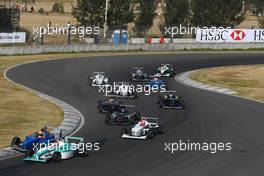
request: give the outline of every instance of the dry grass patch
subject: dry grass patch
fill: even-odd
[[[264,101],[264,65],[252,65],[248,66],[238,66],[220,67],[205,69],[194,72],[191,76],[192,79],[200,82],[217,86],[222,87],[228,88],[237,92],[242,96],[262,101]]]

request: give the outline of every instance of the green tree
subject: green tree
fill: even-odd
[[[220,27],[226,27],[231,26],[231,27],[238,23],[239,16],[238,16],[242,9],[242,1],[244,0],[192,0],[191,7],[193,14],[192,19],[192,23],[197,26],[204,26],[209,27],[213,26]]]
[[[164,25],[167,27],[179,26],[180,24],[184,25],[189,14],[189,1],[187,0],[165,0],[166,6],[164,15],[165,23]]]
[[[72,14],[80,24],[86,27],[89,26],[98,26],[98,24],[101,28],[103,26],[104,18],[105,4],[105,0],[77,0],[77,6],[72,8]]]
[[[138,35],[141,37],[143,36],[146,37],[147,31],[152,27],[154,18],[156,15],[155,11],[156,9],[156,5],[155,0],[139,0],[140,8],[139,10],[140,12],[139,16],[136,19],[135,25],[135,29]]]
[[[165,24],[168,25],[178,25],[183,23],[188,15],[189,9],[189,5],[188,0],[165,0],[166,4],[165,13],[164,15],[165,19]]]
[[[257,14],[261,13],[262,14],[264,10],[264,0],[250,0],[251,4],[253,4],[256,8],[256,12]]]
[[[128,23],[129,23],[133,22],[134,18],[133,7],[130,0],[110,0],[109,3],[108,18],[107,23],[110,30],[120,29],[122,30],[127,29]]]

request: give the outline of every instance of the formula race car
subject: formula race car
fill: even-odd
[[[94,75],[90,76],[90,85],[93,86],[101,86],[108,85],[109,81],[108,76],[107,78],[104,72],[93,72],[93,74]]]
[[[154,89],[161,91],[166,91],[167,88],[165,82],[157,77],[153,76],[155,77],[150,77],[151,79],[145,84],[146,88],[151,88],[149,89],[156,90]]]
[[[129,85],[131,84],[124,82],[115,82],[114,85],[114,90],[109,94],[105,96],[109,96],[114,98],[118,98],[131,99],[137,98],[137,96],[132,86]]]
[[[175,75],[175,71],[172,66],[171,64],[162,64],[157,70],[155,76],[164,77],[171,77]]]
[[[32,149],[35,146],[33,145],[42,144],[47,144],[55,141],[55,135],[50,133],[47,128],[48,127],[45,127],[39,131],[37,131],[25,137],[24,141],[20,141],[22,140],[18,137],[13,137],[10,148],[14,150],[20,151],[21,152],[25,152],[28,150]]]
[[[86,157],[88,156],[88,152],[80,145],[83,144],[83,138],[75,137],[66,137],[64,138],[60,138],[58,139],[54,142],[47,145],[40,145],[38,149],[34,150],[28,150],[25,156],[24,160],[26,161],[45,162],[45,163],[51,161],[55,162],[59,162],[63,160],[68,159],[75,157]],[[72,143],[68,141],[72,140],[79,141],[76,143]]]
[[[143,67],[133,67],[133,69],[130,73],[130,80],[133,81],[146,81],[148,80],[148,76],[147,71],[146,73]]]
[[[169,109],[169,108],[173,109],[171,108],[178,109],[185,109],[185,102],[181,97],[176,95],[176,91],[167,91],[163,93],[161,93],[158,97],[158,102],[157,102],[160,108]]]
[[[99,113],[104,113],[102,114],[111,113],[115,111],[119,111],[120,110],[120,106],[121,106],[123,102],[114,100],[115,99],[109,98],[111,99],[100,101],[98,101],[98,103],[97,108]]]
[[[126,105],[122,105],[120,109],[120,111],[116,111],[112,113],[108,113],[105,118],[105,123],[109,125],[133,125],[138,122],[141,118],[141,116],[139,112],[137,112],[133,109],[129,108],[130,107],[134,107],[132,106]]]
[[[121,138],[130,139],[153,139],[155,135],[164,133],[164,129],[163,126],[158,123],[158,119],[156,118],[151,118],[143,117],[141,121],[140,121],[130,129],[124,128],[121,131]]]

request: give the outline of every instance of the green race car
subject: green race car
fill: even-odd
[[[39,145],[34,146],[32,150],[28,150],[26,153],[24,160],[27,161],[32,161],[41,162],[45,163],[51,161],[55,162],[59,162],[63,160],[68,159],[75,157],[86,157],[88,156],[88,152],[84,148],[83,142],[83,138],[77,137],[67,137],[63,138],[58,138],[55,142],[47,144]],[[70,140],[77,141],[76,143],[70,142]]]

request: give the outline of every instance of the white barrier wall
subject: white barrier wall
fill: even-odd
[[[188,43],[166,44],[152,44],[122,45],[118,46],[110,45],[93,45],[95,44],[89,45],[52,45],[34,46],[36,47],[30,46],[4,47],[0,47],[0,55],[18,55],[30,54],[53,53],[57,53],[88,52],[95,52],[118,51],[131,51],[135,50],[152,51],[170,51],[189,50],[210,49],[217,50],[221,50],[254,49],[264,49],[263,43],[201,43],[196,42],[192,43]]]

